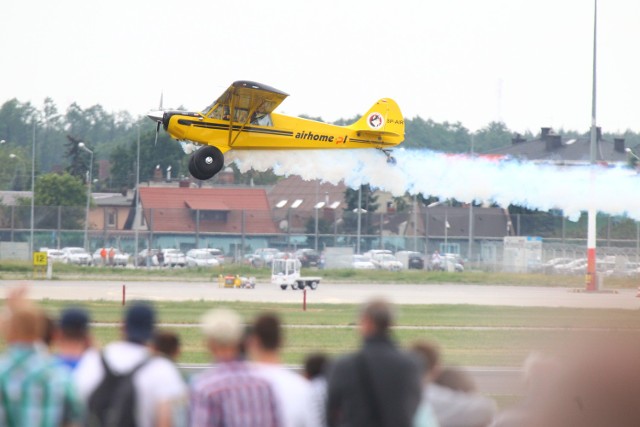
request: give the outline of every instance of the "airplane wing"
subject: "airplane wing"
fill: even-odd
[[[216,104],[254,112],[260,114],[270,114],[288,95],[288,94],[269,86],[254,82],[248,81],[236,81],[217,99]]]

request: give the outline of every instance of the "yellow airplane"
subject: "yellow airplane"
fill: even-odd
[[[153,111],[148,114],[149,118],[157,122],[157,133],[161,125],[172,138],[182,142],[185,152],[192,152],[188,170],[197,179],[208,180],[224,167],[224,153],[230,150],[279,150],[376,148],[384,152],[389,162],[395,163],[389,148],[402,142],[404,138],[404,119],[396,102],[388,98],[380,99],[356,122],[348,126],[338,126],[311,120],[274,113],[274,109],[289,95],[272,87],[249,81],[236,81],[212,104],[200,112],[172,111]]]

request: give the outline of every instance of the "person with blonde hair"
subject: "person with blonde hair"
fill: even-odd
[[[240,317],[236,312],[226,309],[215,309],[206,313],[201,320],[202,331],[206,341],[206,345],[216,365],[208,369],[194,378],[191,383],[191,413],[190,422],[193,427],[276,427],[280,426],[275,394],[268,382],[256,374],[255,369],[241,357],[240,346],[244,336],[244,327]]]

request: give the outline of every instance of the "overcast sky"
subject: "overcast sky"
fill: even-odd
[[[252,80],[269,85],[291,94],[276,111],[292,115],[305,114],[331,120],[363,114],[381,96],[396,99],[406,117],[420,116],[438,121],[459,121],[473,131],[497,119],[515,131],[537,130],[542,126],[586,131],[590,127],[593,24],[593,0],[371,0],[365,1],[329,0],[314,2],[298,0],[228,1],[178,1],[4,0],[0,14],[0,103],[14,97],[40,106],[46,96],[52,97],[62,111],[74,100],[84,108],[101,103],[108,111],[127,110],[137,116],[157,107],[162,90],[165,106],[201,110],[236,80]],[[640,0],[606,0],[599,3],[598,34],[598,124],[608,131],[640,130]]]

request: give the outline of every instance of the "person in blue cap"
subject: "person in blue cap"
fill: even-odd
[[[85,309],[77,307],[71,307],[63,310],[60,316],[54,338],[54,345],[56,352],[56,356],[61,363],[73,370],[76,368],[83,355],[92,346],[92,341],[89,330],[89,314]]]

